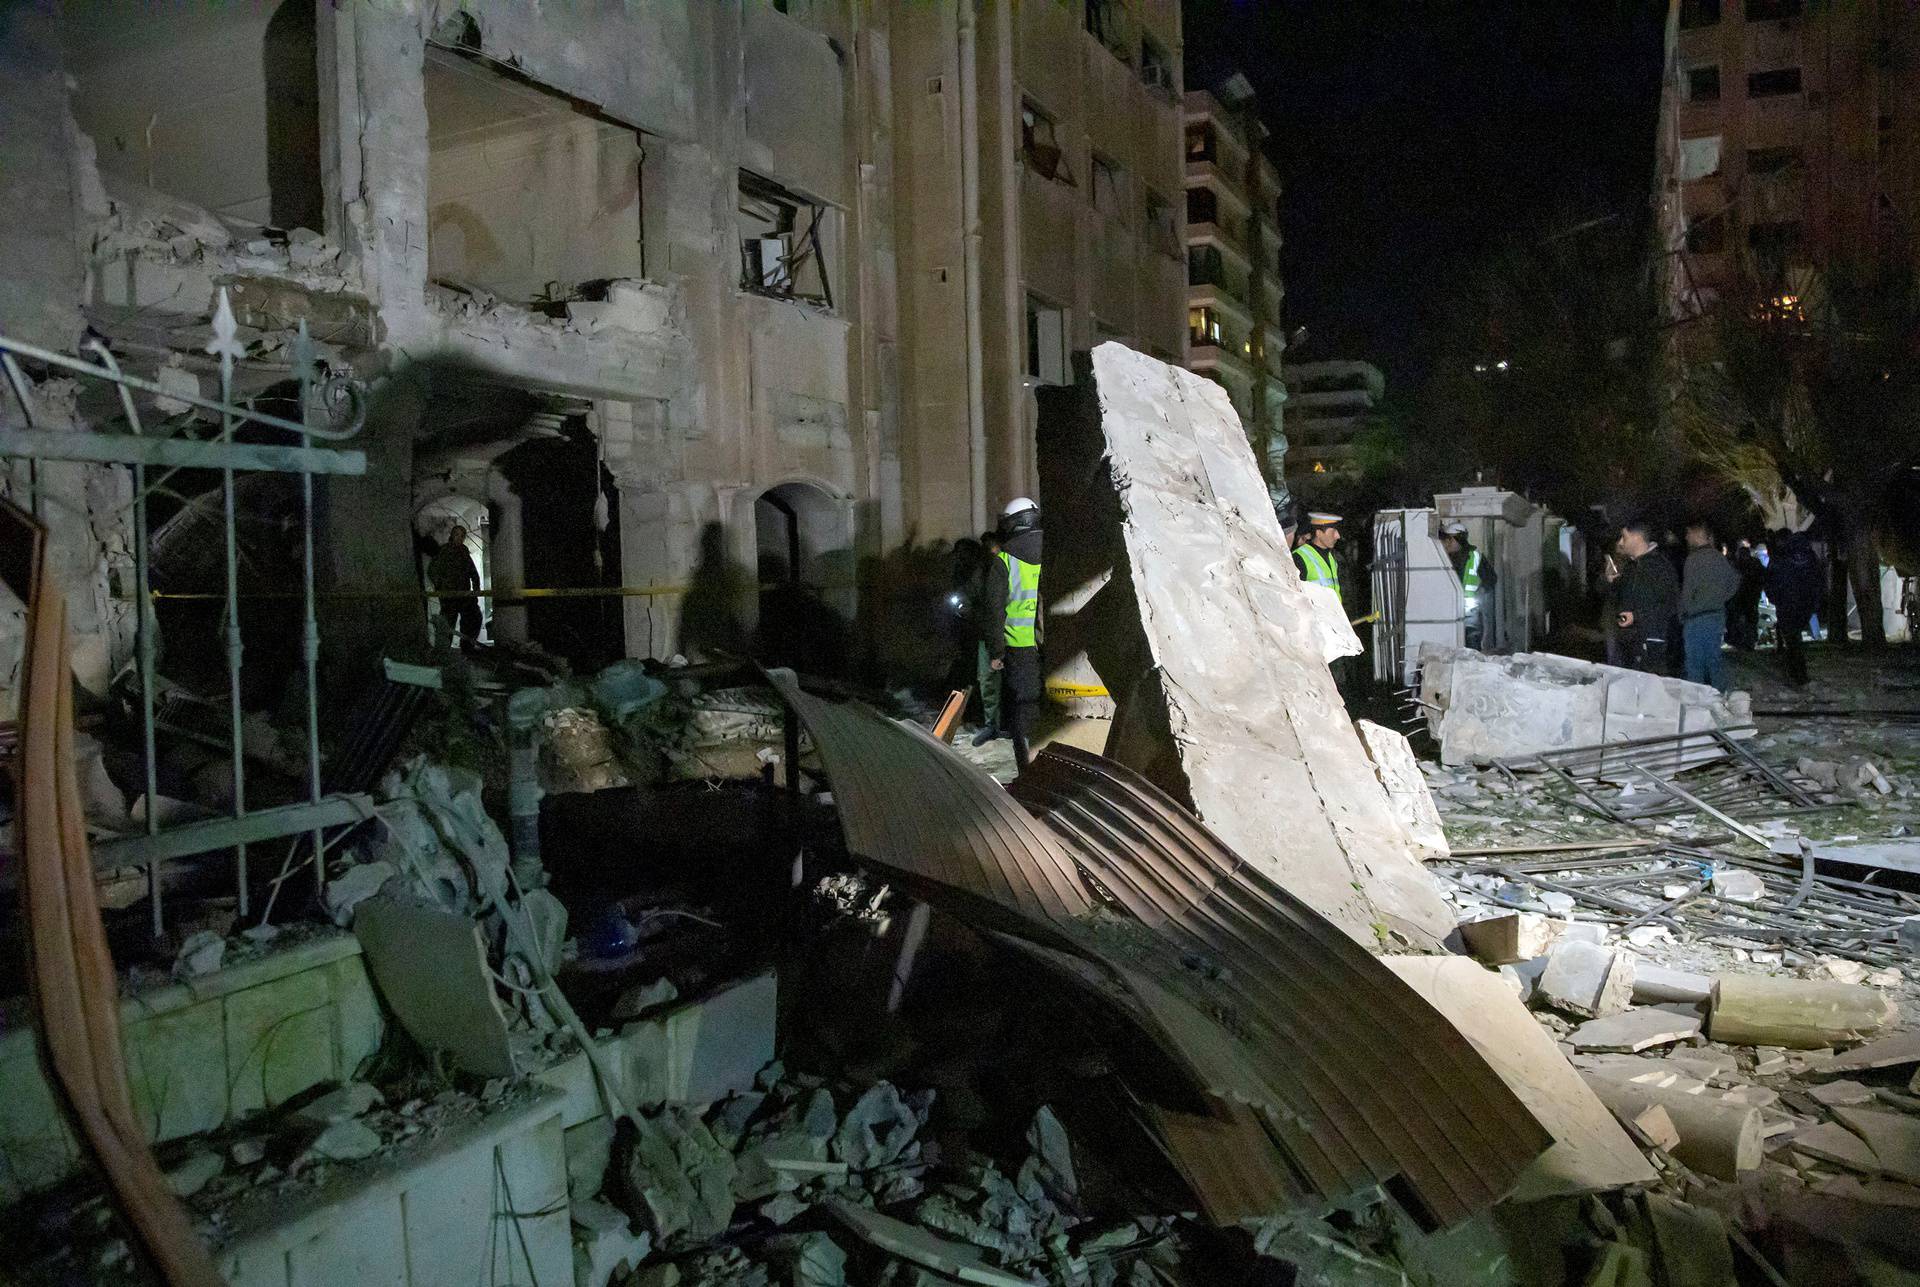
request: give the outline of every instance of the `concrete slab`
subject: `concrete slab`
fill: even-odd
[[[1638,1009],[1588,1021],[1576,1028],[1571,1035],[1572,1045],[1583,1051],[1635,1053],[1688,1039],[1700,1032],[1701,1020],[1656,1009]]]
[[[1577,940],[1563,940],[1553,947],[1536,992],[1547,1004],[1577,1015],[1596,1019],[1626,1010],[1633,986],[1635,960],[1632,954]]]
[[[1873,1150],[1855,1134],[1837,1123],[1827,1122],[1793,1135],[1790,1143],[1792,1148],[1814,1159],[1840,1165],[1868,1174],[1877,1174],[1880,1168]]]
[[[1436,950],[1453,928],[1453,919],[1397,817],[1326,668],[1327,649],[1358,651],[1351,629],[1317,605],[1300,580],[1244,430],[1220,386],[1112,342],[1091,353],[1097,401],[1046,419],[1041,457],[1063,470],[1041,478],[1048,515],[1048,569],[1102,589],[1047,618],[1055,666],[1090,665],[1117,704],[1107,752],[1191,807],[1239,855],[1375,951],[1406,943]]]
[[[1920,1183],[1920,1119],[1902,1113],[1880,1109],[1840,1106],[1833,1110],[1837,1120],[1861,1139],[1871,1149],[1885,1174],[1910,1183]]]
[[[1447,859],[1451,853],[1442,822],[1423,773],[1406,737],[1393,730],[1367,720],[1356,720],[1354,726],[1398,819],[1406,831],[1417,856],[1424,861]]]
[[[1824,1065],[1823,1072],[1853,1072],[1920,1063],[1920,1030],[1872,1041],[1836,1055]]]
[[[1463,942],[1474,959],[1490,965],[1514,964],[1544,956],[1559,937],[1564,923],[1534,912],[1514,912],[1460,924],[1459,930]]]
[[[1385,957],[1385,963],[1460,1030],[1557,1141],[1529,1167],[1508,1197],[1529,1200],[1648,1182],[1656,1176],[1651,1166],[1594,1093],[1563,1057],[1553,1040],[1512,994],[1498,974],[1462,957]]]
[[[1711,996],[1712,980],[1708,975],[1674,969],[1636,959],[1632,999],[1637,1004],[1669,1002],[1705,1003]]]

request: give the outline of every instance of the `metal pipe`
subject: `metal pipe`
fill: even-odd
[[[136,651],[139,682],[146,796],[145,829],[149,837],[158,834],[156,737],[154,704],[155,632],[149,582],[149,538],[147,516],[145,466],[136,462],[132,467],[135,492],[133,512],[136,589]],[[114,378],[131,434],[143,436],[142,423],[129,388],[119,371],[116,359],[104,344],[96,340],[90,345],[100,356],[102,365]],[[156,939],[165,931],[158,857],[148,861],[151,930]]]
[[[317,686],[319,639],[315,601],[314,550],[315,535],[313,477],[311,470],[301,469],[302,509],[304,527],[302,581],[304,614],[303,639],[307,713],[307,769],[309,802],[317,806],[322,797]],[[315,358],[307,321],[300,319],[295,345],[295,360],[298,370],[301,420],[308,423],[313,417]],[[323,831],[317,826],[309,833],[312,846],[316,900],[324,902],[325,886]],[[311,447],[311,436],[303,432],[300,445]]]
[[[246,812],[243,714],[241,688],[243,642],[238,613],[237,572],[238,567],[234,472],[231,466],[221,469],[224,534],[226,635],[233,780],[233,816],[238,821]],[[231,446],[236,425],[231,404],[233,363],[239,352],[235,324],[226,287],[220,289],[214,322],[214,337],[207,347],[220,358],[222,422],[221,444]],[[235,869],[239,916],[247,916],[249,903],[247,846],[244,842],[235,845]]]
[[[972,530],[981,530],[986,522],[986,447],[980,211],[978,94],[979,87],[975,0],[965,0],[957,6],[957,79],[960,96],[959,153],[962,196],[962,260],[965,330],[963,352],[967,367],[967,397],[969,480]]]

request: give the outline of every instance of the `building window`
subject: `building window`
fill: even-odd
[[[1686,248],[1691,254],[1719,254],[1725,250],[1726,221],[1724,216],[1716,214],[1688,223],[1686,231]]]
[[[1159,193],[1149,190],[1145,198],[1146,233],[1150,243],[1164,254],[1177,257],[1181,250],[1181,237],[1175,218],[1174,208],[1170,200]]]
[[[1220,249],[1212,246],[1194,246],[1188,248],[1188,285],[1203,286],[1219,286],[1224,284],[1224,264]]]
[[[1219,346],[1221,337],[1221,328],[1218,314],[1213,308],[1201,306],[1189,308],[1189,342],[1191,346]]]
[[[1214,127],[1209,123],[1202,122],[1187,127],[1185,136],[1186,158],[1188,162],[1201,161],[1213,161],[1216,155]]]
[[[740,171],[737,225],[741,248],[743,289],[775,297],[813,301],[832,307],[833,299],[829,268],[830,250],[836,242],[831,233],[832,207],[790,191],[759,175]]]
[[[1218,201],[1216,195],[1210,188],[1187,188],[1186,195],[1187,210],[1186,222],[1190,225],[1214,223],[1218,222]]]
[[[1802,15],[1804,8],[1803,0],[1745,0],[1744,15],[1749,22],[1774,21],[1796,18]]]
[[[1719,21],[1721,5],[1719,0],[1682,0],[1680,15],[1680,25],[1684,30],[1713,25]]]
[[[1027,374],[1035,384],[1064,386],[1072,383],[1067,335],[1067,313],[1029,294],[1026,303],[1027,340]]]
[[[1073,180],[1058,140],[1057,125],[1054,119],[1029,99],[1023,99],[1021,113],[1021,159],[1027,167],[1043,177],[1071,184]]]
[[[1746,159],[1747,173],[1758,176],[1777,174],[1797,164],[1800,160],[1800,153],[1796,147],[1768,147],[1748,150]]]
[[[1687,75],[1688,99],[1693,102],[1716,102],[1720,96],[1720,70],[1717,64],[1688,68]]]
[[[1797,66],[1750,73],[1747,80],[1748,96],[1755,98],[1791,95],[1800,93],[1802,88],[1801,71]]]
[[[1141,80],[1149,89],[1157,91],[1170,98],[1176,93],[1172,60],[1165,48],[1149,37],[1142,36],[1139,68]]]
[[[1120,0],[1084,0],[1085,23],[1087,31],[1109,50],[1124,60],[1126,47],[1123,30],[1124,14]]]
[[[1747,238],[1749,246],[1757,259],[1770,266],[1778,266],[1797,251],[1801,243],[1801,223],[1795,219],[1752,224],[1748,229]]]

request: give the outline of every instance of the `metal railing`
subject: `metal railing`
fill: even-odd
[[[144,833],[105,842],[94,849],[95,869],[147,868],[153,933],[164,932],[161,862],[226,849],[234,850],[238,916],[250,916],[249,846],[286,838],[288,855],[261,915],[264,921],[305,840],[317,889],[324,889],[325,828],[358,822],[372,814],[367,796],[322,793],[317,677],[320,637],[315,607],[313,475],[363,475],[366,455],[358,450],[315,447],[314,442],[348,440],[363,428],[366,410],[364,390],[356,380],[323,374],[304,319],[293,343],[290,373],[298,384],[300,420],[286,419],[234,402],[234,364],[245,356],[226,288],[220,287],[207,352],[219,360],[219,397],[211,400],[124,373],[105,342],[89,342],[92,362],[0,336],[0,365],[25,427],[0,426],[0,457],[26,458],[29,508],[43,514],[40,461],[130,465],[133,477],[132,524],[137,598],[135,652],[145,790]],[[156,619],[150,573],[149,494],[182,467],[219,470],[224,534],[224,631],[233,792],[230,816],[160,828],[156,736]],[[293,472],[301,475],[302,557],[302,658],[306,702],[304,802],[248,811],[242,673],[245,647],[239,614],[235,473],[248,471]],[[23,359],[56,371],[115,386],[128,434],[42,429]],[[146,394],[219,416],[220,435],[212,441],[148,432],[134,394]],[[296,437],[299,446],[237,442],[234,435],[243,427],[275,429]],[[149,469],[166,471],[150,483]]]

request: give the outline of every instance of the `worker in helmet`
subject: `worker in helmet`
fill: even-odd
[[[1324,512],[1309,512],[1303,538],[1292,551],[1302,579],[1331,589],[1338,599],[1341,595],[1338,568],[1334,551],[1341,537],[1341,515]]]
[[[1042,694],[1041,642],[1039,593],[1042,553],[1041,510],[1032,499],[1020,496],[1002,510],[998,530],[1001,542],[997,557],[1004,575],[988,579],[987,618],[1002,623],[1001,630],[989,633],[990,667],[1002,677],[1001,714],[1012,740],[1017,768],[1024,772],[1028,761],[1029,741]]]
[[[1442,527],[1442,545],[1460,581],[1464,599],[1465,646],[1471,649],[1482,650],[1485,639],[1486,605],[1491,596],[1495,577],[1492,568],[1485,563],[1483,553],[1471,544],[1465,524],[1457,520],[1449,520]]]

